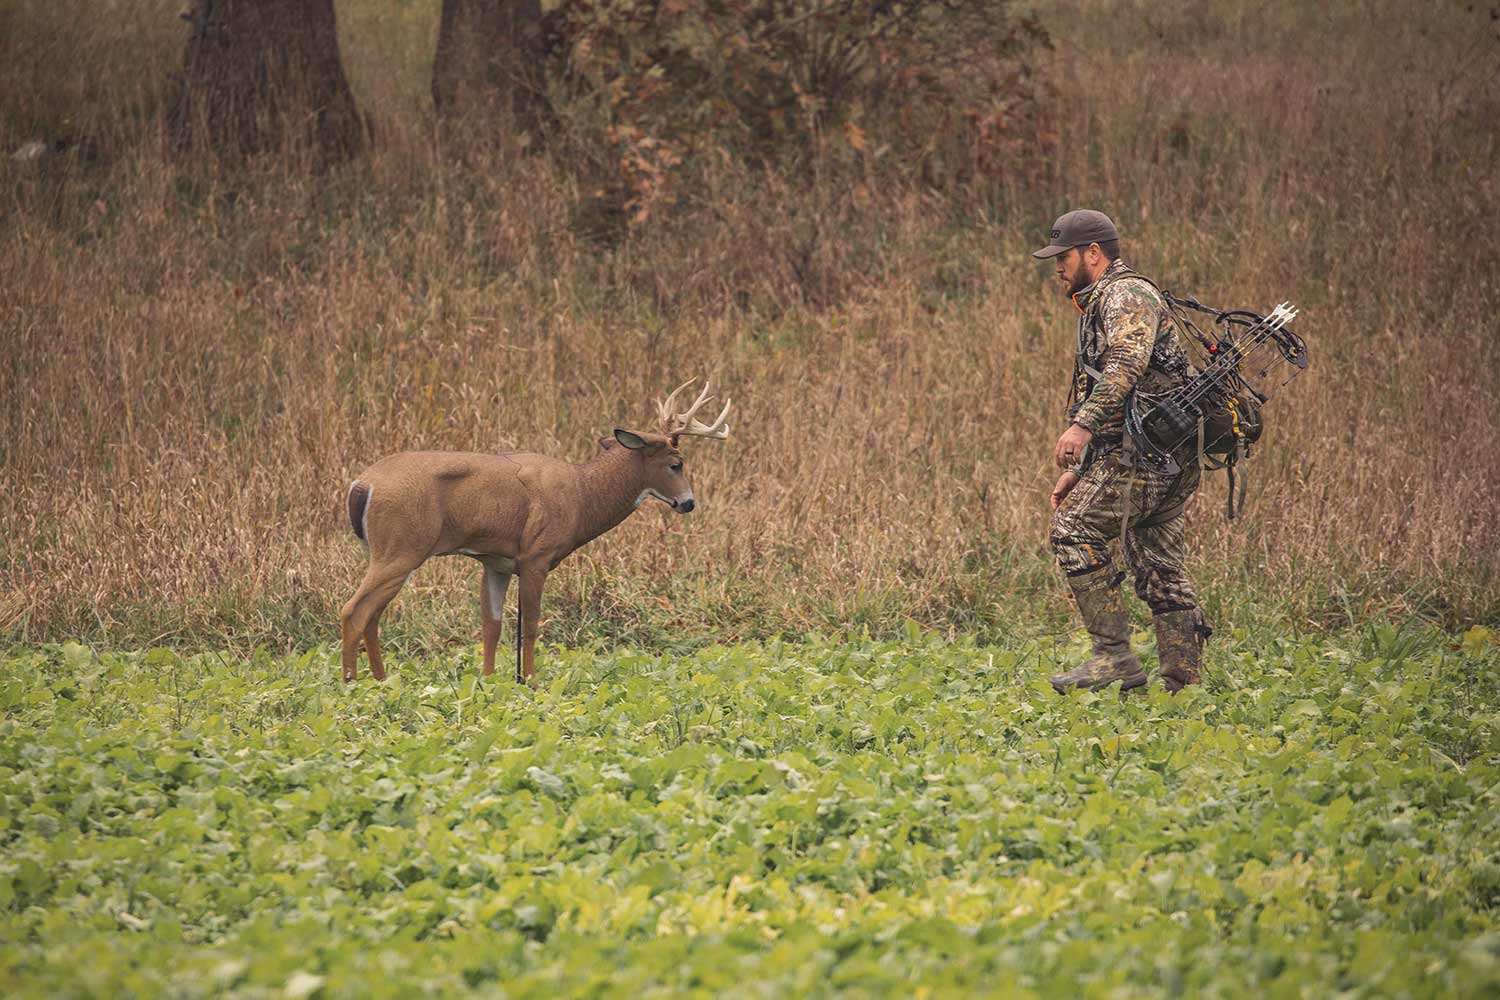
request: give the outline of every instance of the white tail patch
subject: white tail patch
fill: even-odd
[[[369,539],[368,520],[373,502],[373,486],[367,486],[367,494],[365,504],[361,516],[361,534],[366,548],[369,549],[370,545]]]

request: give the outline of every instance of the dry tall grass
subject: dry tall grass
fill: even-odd
[[[170,165],[155,143],[131,139],[178,53],[173,4],[153,13],[101,0],[86,6],[132,18],[63,18],[38,2],[15,6],[0,37],[0,136],[8,149],[69,115],[101,139],[103,164],[4,165],[0,262],[0,633],[15,638],[216,636],[221,642],[332,639],[337,607],[358,581],[364,554],[344,523],[343,489],[360,466],[404,447],[537,450],[581,460],[611,426],[644,424],[652,397],[680,377],[711,370],[738,402],[731,441],[693,445],[689,459],[702,509],[687,519],[648,509],[565,563],[548,588],[549,638],[738,635],[790,628],[890,627],[904,618],[995,633],[1066,612],[1046,547],[1048,456],[1062,424],[1074,317],[1046,270],[1026,255],[1056,213],[1081,203],[1106,208],[1123,227],[1128,259],[1170,288],[1229,305],[1300,304],[1314,364],[1268,411],[1273,424],[1251,467],[1251,507],[1242,522],[1224,522],[1222,477],[1211,477],[1192,515],[1192,568],[1220,621],[1266,603],[1308,622],[1418,612],[1452,621],[1500,618],[1500,450],[1494,446],[1496,308],[1500,308],[1494,20],[1466,6],[1368,2],[1321,13],[1302,3],[1048,4],[1059,150],[1044,177],[949,197],[918,189],[858,194],[720,172],[688,216],[604,247],[578,233],[585,193],[543,160],[500,158],[484,173],[448,168],[428,149],[422,103],[432,10],[341,2],[345,60],[362,102],[382,119],[381,144],[365,164],[320,182],[276,169],[235,181]],[[474,641],[477,575],[466,561],[441,560],[418,573],[395,607],[398,621],[457,643]]]

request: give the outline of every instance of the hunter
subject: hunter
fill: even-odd
[[[1181,472],[1171,477],[1132,467],[1132,450],[1124,434],[1125,400],[1132,391],[1151,397],[1179,386],[1192,371],[1160,292],[1150,280],[1136,273],[1121,259],[1118,232],[1108,215],[1082,208],[1062,215],[1052,226],[1048,245],[1033,253],[1034,258],[1055,260],[1056,274],[1079,314],[1068,427],[1056,443],[1054,459],[1063,471],[1050,496],[1053,513],[1050,540],[1093,643],[1093,654],[1080,666],[1049,679],[1059,694],[1079,687],[1097,690],[1119,682],[1122,692],[1147,684],[1147,673],[1130,647],[1130,622],[1119,587],[1124,577],[1111,562],[1109,542],[1119,536],[1136,592],[1153,612],[1163,682],[1170,692],[1200,682],[1202,645],[1208,634],[1184,566],[1186,505],[1198,486],[1201,472],[1196,454],[1181,455]]]

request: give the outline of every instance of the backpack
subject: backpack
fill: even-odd
[[[1201,358],[1184,383],[1157,400],[1136,399],[1133,392],[1126,402],[1126,435],[1136,460],[1161,473],[1174,473],[1180,469],[1176,456],[1195,441],[1196,459],[1206,470],[1226,469],[1229,485],[1227,516],[1232,520],[1244,503],[1245,481],[1241,474],[1236,498],[1236,470],[1265,430],[1264,404],[1271,393],[1265,377],[1277,362],[1284,362],[1293,368],[1289,380],[1308,366],[1306,345],[1287,325],[1297,312],[1284,303],[1265,316],[1246,310],[1219,310],[1159,289],[1183,349]],[[1213,316],[1212,334],[1206,333],[1193,321],[1191,311]],[[1265,362],[1256,373],[1253,361]]]

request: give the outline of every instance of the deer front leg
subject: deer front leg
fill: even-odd
[[[521,660],[521,675],[518,680],[531,685],[534,680],[534,649],[539,630],[541,600],[547,571],[544,565],[521,566],[519,573],[519,611],[521,622],[520,636]]]
[[[512,574],[498,572],[486,566],[483,571],[480,597],[483,643],[483,674],[489,675],[494,672],[496,647],[502,631],[504,601]]]

